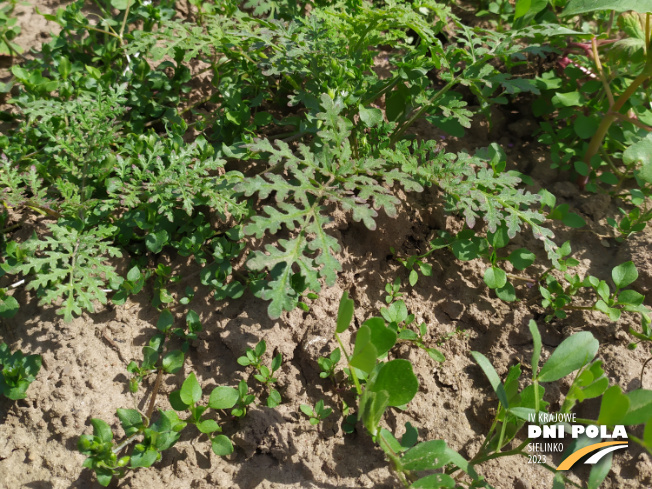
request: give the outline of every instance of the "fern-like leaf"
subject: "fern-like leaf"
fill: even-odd
[[[268,270],[271,282],[259,293],[262,298],[271,301],[268,310],[270,317],[277,318],[285,310],[290,310],[296,306],[300,295],[292,288],[292,277],[299,272],[309,290],[319,291],[321,278],[328,285],[333,285],[341,266],[336,256],[340,251],[340,244],[327,231],[331,219],[328,211],[334,205],[338,205],[345,211],[351,213],[354,220],[363,222],[368,229],[375,230],[378,210],[382,209],[390,216],[395,216],[400,201],[390,190],[392,185],[399,183],[407,190],[422,190],[421,185],[405,172],[383,158],[370,158],[354,159],[348,138],[351,121],[339,115],[344,105],[323,94],[321,100],[324,111],[316,116],[325,123],[315,143],[317,150],[301,144],[295,154],[286,143],[278,141],[274,144],[264,139],[250,146],[250,150],[266,154],[272,168],[283,173],[267,173],[246,179],[235,187],[247,197],[257,194],[262,200],[274,196],[275,204],[265,206],[245,227],[245,233],[260,238],[278,233],[283,226],[293,234],[292,238],[267,245],[264,251],[254,251],[247,266],[254,271]]]
[[[107,299],[105,289],[109,285],[116,289],[122,279],[116,273],[113,267],[105,263],[106,257],[120,257],[121,252],[106,240],[115,233],[115,227],[102,225],[89,230],[80,231],[71,226],[65,226],[54,223],[49,226],[53,235],[42,240],[32,239],[25,244],[25,248],[33,253],[24,263],[17,266],[17,271],[27,275],[31,273],[35,275],[26,287],[42,292],[41,304],[51,303],[63,296],[63,302],[57,312],[63,315],[66,322],[72,320],[73,314],[80,315],[83,310],[94,312],[94,300],[106,305]]]

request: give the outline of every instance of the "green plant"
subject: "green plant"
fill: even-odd
[[[318,364],[321,370],[320,374],[319,374],[321,378],[329,378],[335,383],[335,375],[336,369],[341,358],[341,352],[339,348],[335,348],[328,356],[318,358]]]
[[[545,317],[549,321],[552,317],[565,318],[567,310],[596,310],[605,314],[613,321],[619,321],[622,312],[628,312],[639,313],[641,320],[641,333],[630,329],[631,334],[639,339],[650,341],[652,332],[650,328],[651,318],[651,311],[643,303],[645,297],[637,291],[626,288],[638,278],[638,272],[633,262],[629,261],[614,267],[611,276],[616,289],[612,291],[607,282],[590,275],[583,278],[576,274],[564,273],[565,287],[551,274],[547,274],[540,280],[546,280],[538,287],[543,298],[542,306],[553,310],[552,314]],[[583,289],[593,290],[595,297],[587,304],[577,304],[573,299]],[[576,265],[575,261],[568,265]]]
[[[109,424],[100,419],[91,419],[94,435],[82,435],[78,442],[78,450],[87,457],[83,466],[93,470],[102,486],[108,486],[113,478],[124,476],[127,470],[150,466],[162,458],[162,452],[174,446],[188,424],[194,424],[200,433],[205,434],[210,438],[213,452],[217,455],[224,456],[233,452],[234,448],[229,438],[221,433],[223,427],[212,417],[205,417],[208,408],[218,411],[234,408],[239,401],[239,392],[235,388],[224,386],[217,387],[212,390],[207,404],[201,404],[202,390],[193,372],[184,381],[180,389],[172,392],[168,398],[174,410],[160,411],[157,419],[151,423],[154,395],[150,401],[147,415],[143,416],[137,409],[118,409],[117,414],[126,437],[118,444],[113,439],[113,434]],[[120,452],[134,445],[129,455],[120,456]],[[188,417],[181,419],[177,412],[187,412]]]
[[[198,314],[193,310],[189,310],[185,318],[186,328],[174,328],[175,319],[170,309],[164,309],[161,313],[156,325],[159,332],[150,339],[149,344],[142,349],[143,359],[140,365],[134,361],[130,362],[126,370],[133,375],[129,383],[130,392],[137,392],[139,385],[146,376],[153,373],[157,373],[156,392],[163,373],[173,374],[179,371],[183,366],[186,354],[192,341],[197,339],[197,334],[203,330]],[[182,339],[181,349],[171,349],[169,339]]]
[[[651,217],[644,201],[650,194],[651,177],[648,153],[650,124],[649,95],[644,86],[649,80],[652,67],[649,55],[650,34],[647,7],[639,4],[629,6],[635,11],[622,12],[619,2],[600,2],[593,4],[580,1],[569,1],[561,16],[596,15],[601,11],[611,11],[610,21],[603,23],[599,21],[589,25],[578,41],[567,43],[558,62],[559,72],[550,71],[537,78],[543,95],[533,106],[536,115],[543,116],[541,141],[552,146],[553,167],[572,168],[579,174],[578,181],[581,188],[593,191],[605,190],[624,201],[629,208],[620,210],[624,216],[619,224],[614,218],[609,220],[621,239],[642,230]]]
[[[541,384],[558,381],[573,372],[578,371],[563,401],[560,413],[569,413],[576,404],[588,399],[601,397],[600,411],[597,420],[575,419],[577,423],[584,425],[618,425],[627,426],[650,423],[648,414],[639,410],[651,402],[650,391],[639,389],[623,394],[619,386],[610,387],[600,360],[592,361],[598,350],[598,341],[588,332],[577,333],[565,339],[539,369],[539,364],[542,346],[541,337],[534,321],[530,321],[529,327],[534,343],[532,358],[532,383],[519,391],[520,364],[511,368],[503,384],[488,360],[479,352],[472,352],[473,357],[483,370],[500,402],[500,406],[491,429],[480,451],[471,462],[480,462],[498,456],[512,455],[529,456],[525,449],[532,440],[528,438],[510,450],[500,451],[519,431],[527,422],[545,424],[547,418],[539,415],[547,410],[547,403],[543,401],[544,390]],[[597,488],[605,479],[610,467],[611,459],[607,459],[604,463],[593,467],[589,479],[589,487]],[[628,434],[629,439],[634,440],[648,450],[652,450],[649,437],[642,440]],[[582,440],[573,435],[575,441],[571,444],[569,453],[581,447]],[[559,471],[555,479],[564,480]],[[542,466],[555,470],[543,461]]]
[[[238,358],[237,363],[243,366],[252,366],[258,373],[254,374],[255,379],[266,386],[270,386],[277,382],[277,378],[273,377],[274,373],[280,368],[282,361],[282,356],[280,353],[273,357],[270,367],[263,365],[261,360],[266,350],[266,342],[262,339],[253,349],[247,348],[245,355]],[[271,388],[267,400],[267,405],[272,408],[277,406],[282,402],[280,394],[276,389]]]
[[[317,425],[332,413],[332,409],[324,407],[324,401],[325,400],[321,399],[315,404],[314,408],[306,404],[301,404],[300,409],[309,419],[310,425]]]
[[[388,430],[378,425],[387,409],[393,406],[404,406],[417,394],[418,382],[408,361],[400,359],[378,362],[396,340],[389,332],[363,324],[357,332],[352,354],[344,353],[358,396],[358,419],[377,444],[383,449],[397,476],[406,487],[452,487],[457,484],[472,487],[492,487],[474,471],[475,466],[492,459],[509,456],[531,457],[527,449],[533,441],[528,435],[516,441],[528,421],[532,424],[545,424],[548,402],[544,401],[545,390],[541,384],[559,381],[573,372],[577,372],[562,404],[560,413],[570,413],[575,406],[587,399],[602,397],[598,420],[576,419],[577,424],[590,425],[594,424],[630,426],[647,423],[644,439],[628,436],[652,453],[649,407],[652,402],[652,393],[642,388],[624,395],[618,385],[610,387],[600,360],[593,361],[600,345],[590,332],[580,332],[565,339],[539,369],[542,348],[541,337],[534,321],[530,321],[529,326],[534,342],[531,383],[522,388],[521,365],[511,367],[503,383],[488,359],[483,354],[473,351],[472,355],[485,374],[500,403],[491,427],[477,453],[467,460],[447,446],[445,440],[434,440],[417,443],[417,432],[408,422],[401,442]],[[335,336],[343,350],[347,352],[338,335],[348,328],[353,315],[353,303],[345,292],[340,303]],[[608,474],[610,458],[606,466],[597,466],[592,469],[589,486],[596,489]],[[554,473],[555,468],[542,459],[537,462]],[[562,472],[556,472],[555,481],[562,483],[566,480]],[[423,476],[423,472],[443,468],[443,472]],[[578,439],[571,446],[571,451],[582,447]]]
[[[154,413],[154,404],[165,375],[179,373],[203,327],[198,314],[189,307],[201,285],[218,301],[240,299],[249,293],[268,302],[268,314],[273,320],[298,307],[307,312],[323,286],[334,285],[341,270],[343,221],[361,222],[370,232],[426,187],[434,187],[443,204],[433,211],[452,214],[462,229],[442,230],[423,253],[406,257],[389,248],[406,271],[408,285],[417,287],[420,275],[432,276],[434,252],[446,248],[459,260],[484,259],[484,283],[504,301],[516,301],[518,281],[538,289],[549,316],[563,318],[568,310],[599,310],[615,321],[624,312],[640,313],[643,329],[631,332],[640,340],[651,340],[650,315],[641,295],[628,288],[638,273],[632,262],[612,270],[613,287],[593,276],[582,278],[570,271],[579,262],[570,256],[570,242],[558,247],[549,223],[581,228],[586,222],[548,191],[529,192],[530,177],[514,170],[506,152],[494,141],[474,152],[448,152],[433,139],[413,134],[416,121],[459,138],[484,115],[491,129],[496,106],[537,98],[533,106],[555,166],[576,170],[587,190],[605,191],[622,200],[620,219],[608,219],[620,240],[644,229],[652,214],[649,203],[652,175],[648,82],[650,75],[650,16],[625,13],[612,1],[556,0],[478,1],[478,15],[498,24],[492,28],[470,27],[453,13],[460,10],[432,1],[312,1],[302,3],[268,0],[214,2],[190,0],[183,16],[174,1],[95,0],[92,15],[83,0],[75,0],[46,18],[59,26],[34,59],[22,59],[12,41],[17,32],[11,1],[0,9],[0,54],[15,55],[11,81],[0,88],[12,96],[0,117],[9,128],[0,138],[1,318],[12,317],[19,308],[17,288],[32,290],[42,305],[53,304],[66,321],[104,305],[124,305],[133,294],[144,295],[161,316],[139,359],[128,363],[131,392],[156,373],[147,411],[117,410],[126,437],[116,443],[108,422],[92,419],[93,434],[80,437],[79,448],[103,485],[133,469],[154,464],[191,423],[210,438],[215,454],[230,454],[234,449],[219,418],[242,418],[262,394],[269,408],[282,403],[276,384],[283,357],[278,353],[265,365],[266,342],[262,340],[238,359],[259,384],[216,387],[206,402],[198,379],[192,373],[168,399],[175,410]],[[649,408],[647,391],[626,394],[609,386],[588,331],[566,339],[540,370],[533,355],[531,383],[513,366],[503,383],[483,355],[473,352],[500,401],[492,428],[478,453],[466,460],[440,439],[418,443],[417,430],[408,422],[400,440],[380,423],[392,408],[405,408],[419,389],[411,363],[394,355],[399,341],[425,351],[432,360],[445,362],[435,335],[408,310],[408,294],[397,277],[385,286],[385,307],[360,325],[350,346],[339,337],[351,324],[354,303],[345,295],[340,303],[335,334],[339,347],[318,361],[321,379],[331,378],[333,399],[299,407],[315,426],[333,412],[324,404],[341,407],[344,432],[351,433],[358,422],[385,453],[402,484],[413,487],[489,487],[473,467],[497,456],[523,455],[521,430],[527,415],[547,410],[540,384],[578,373],[561,405],[566,412],[586,398],[603,396],[599,422],[645,423],[638,407]],[[13,372],[11,395],[22,394],[37,371],[35,358]],[[516,248],[514,238],[528,227],[540,246]],[[549,54],[563,70],[540,72]],[[526,275],[547,256],[549,268],[536,276]],[[541,340],[531,325],[536,351]],[[567,352],[583,353],[582,363]],[[591,488],[601,476],[593,471]],[[650,435],[639,441],[649,448]]]
[[[42,359],[41,355],[24,355],[20,350],[10,353],[8,346],[4,343],[0,343],[0,364],[3,368],[0,372],[0,393],[6,397],[13,400],[22,399],[26,398],[26,392],[29,386],[35,379],[41,367]]]
[[[17,19],[11,15],[15,7],[16,0],[11,0],[7,1],[3,0],[0,3],[7,4],[0,6],[0,55],[7,55],[12,56],[16,55],[20,56],[22,49],[12,41],[20,34],[20,27],[17,23]],[[0,94],[8,91],[4,84],[0,84]]]
[[[251,404],[255,401],[255,395],[249,393],[249,388],[245,380],[241,380],[238,385],[237,390],[238,397],[231,412],[232,416],[240,418],[246,415],[247,410],[247,406]]]

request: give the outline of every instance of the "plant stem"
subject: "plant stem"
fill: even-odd
[[[354,369],[350,364],[350,357],[347,352],[347,351],[342,342],[337,332],[335,334],[336,339],[338,342],[342,351],[344,354],[352,376],[356,389],[358,396],[362,395],[362,390],[358,379]]]
[[[390,136],[390,145],[394,145],[400,136],[419,118],[429,109],[433,102],[443,95],[448,91],[457,83],[457,79],[454,76],[453,79],[429,99],[427,103],[425,104],[410,117],[408,121],[397,127]]]
[[[20,227],[23,225],[23,222],[21,221],[5,228],[0,230],[0,234],[4,234]]]
[[[392,463],[395,472],[400,481],[407,487],[409,486],[409,482],[406,477],[406,474],[399,468],[401,467],[400,460],[398,456],[381,436],[377,436],[377,440],[379,444]]]
[[[139,432],[129,437],[120,444],[114,448],[112,449],[112,453],[117,454],[124,448],[128,445],[137,437],[142,433]]]
[[[130,9],[131,1],[132,0],[128,0],[123,20],[119,34],[119,37],[121,41],[121,44],[123,41],[123,37]]]
[[[643,70],[643,72],[636,77],[625,91],[620,96],[616,102],[610,107],[609,112],[605,115],[590,142],[583,160],[586,165],[591,168],[591,160],[598,152],[611,125],[618,117],[616,114],[643,83],[650,78],[649,72],[652,67],[652,63],[648,62]],[[578,183],[582,189],[588,182],[588,175],[578,178]]]
[[[526,277],[524,277],[507,273],[507,277],[513,280],[517,280],[524,281],[535,284],[538,283],[537,280]]]
[[[154,387],[147,411],[146,416],[149,420],[153,412],[158,391],[159,390],[163,375],[163,369],[159,367]]]
[[[652,357],[649,357],[644,363],[641,370],[640,379],[640,388],[643,388],[643,380],[644,372],[649,362],[652,361]]]
[[[599,76],[604,88],[609,102],[609,106],[613,108],[614,102],[614,98],[610,88],[603,69],[600,61],[596,39],[594,36],[591,40],[592,52],[594,60]]]

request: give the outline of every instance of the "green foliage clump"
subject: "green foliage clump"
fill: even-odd
[[[13,400],[22,399],[26,398],[26,392],[29,386],[35,379],[41,367],[42,359],[41,355],[25,355],[19,350],[11,353],[8,347],[5,343],[0,343],[0,366],[2,366],[2,370],[0,370],[0,393],[6,397]]]

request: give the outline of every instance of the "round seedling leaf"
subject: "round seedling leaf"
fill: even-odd
[[[358,331],[356,338],[353,354],[349,362],[350,366],[357,368],[366,373],[371,372],[375,366],[378,353],[375,346],[371,341],[371,331],[369,327],[363,324]]]
[[[375,317],[377,318],[370,318],[362,324],[369,327],[371,333],[370,340],[377,350],[377,355],[380,356],[389,351],[393,347],[397,340],[397,336],[396,332],[386,326],[385,321],[381,318]]]
[[[534,263],[536,256],[533,252],[525,248],[520,248],[513,251],[508,257],[508,259],[517,270],[523,270]]]
[[[215,432],[222,432],[221,428],[216,421],[211,419],[207,419],[200,422],[196,425],[198,429],[201,433],[209,434]]]
[[[395,359],[384,364],[379,371],[374,381],[367,387],[370,391],[375,392],[386,391],[390,397],[387,402],[389,406],[400,406],[408,403],[415,396],[418,389],[418,381],[413,372],[412,365],[408,360],[402,359]]]
[[[590,139],[595,133],[600,123],[597,117],[588,117],[580,113],[576,118],[573,125],[575,133],[582,139]]]
[[[379,124],[383,120],[382,111],[376,108],[366,108],[359,104],[359,111],[360,119],[366,126],[370,128],[375,126]]]
[[[638,277],[638,272],[633,262],[629,261],[616,266],[612,271],[612,277],[613,281],[619,289],[626,287],[635,281]]]
[[[3,298],[0,297],[0,317],[7,318],[12,318],[18,312],[19,308],[19,304],[17,300],[13,297],[8,295]]]
[[[487,286],[491,289],[495,289],[499,288],[504,287],[507,282],[507,277],[505,271],[497,267],[490,267],[485,270],[484,276],[484,280]]]
[[[220,386],[213,389],[209,398],[209,407],[216,410],[223,409],[229,409],[235,406],[239,398],[239,392],[234,388],[226,386]]]
[[[153,233],[148,234],[145,239],[145,243],[148,250],[156,254],[160,253],[163,247],[167,243],[169,238],[168,233],[164,230],[160,230],[159,232]]]
[[[218,435],[212,439],[212,449],[215,454],[219,456],[225,456],[233,453],[234,449],[233,445],[231,441],[227,436],[223,435]]]
[[[172,327],[174,323],[174,317],[169,309],[164,309],[161,313],[157,322],[156,326],[158,330],[164,333],[168,331]]]
[[[567,338],[558,346],[550,357],[542,367],[538,377],[539,382],[550,382],[558,380],[587,364],[594,358],[598,351],[599,343],[590,332],[583,331],[575,334]]]
[[[511,283],[507,282],[503,287],[496,289],[496,295],[502,300],[506,302],[511,302],[516,301],[517,297],[516,296],[515,289]]]
[[[183,367],[184,359],[184,353],[180,350],[174,350],[169,352],[164,356],[162,360],[162,364],[163,370],[167,373],[173,374],[179,371]]]
[[[282,403],[282,399],[280,394],[276,389],[272,389],[267,399],[266,403],[268,408],[274,408],[278,406]]]

